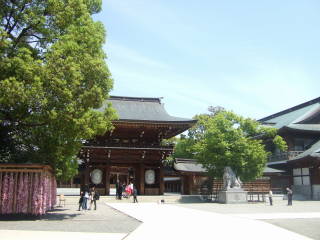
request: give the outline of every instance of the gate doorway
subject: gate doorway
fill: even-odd
[[[131,181],[133,182],[135,175],[133,168],[129,167],[111,167],[110,176],[110,180],[109,178],[110,184],[110,195],[116,195],[116,184],[118,180],[121,185],[128,185]]]
[[[164,178],[165,188],[165,192],[168,193],[181,193],[181,181],[180,177],[166,177]]]

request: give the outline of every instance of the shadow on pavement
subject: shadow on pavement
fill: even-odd
[[[177,201],[180,203],[184,203],[184,204],[188,203],[192,204],[193,203],[207,203],[210,201],[205,201],[201,200],[199,196],[181,196],[181,198]]]
[[[24,214],[14,214],[0,215],[0,221],[29,221],[42,220],[53,221],[69,219],[75,218],[77,216],[81,214],[79,213],[75,214],[71,214],[63,213],[68,210],[66,209],[54,209],[50,210],[45,214],[41,216],[37,216]]]

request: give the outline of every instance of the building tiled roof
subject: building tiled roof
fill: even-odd
[[[278,129],[289,129],[305,131],[320,132],[320,97],[310,101],[291,108],[258,120],[263,124],[274,127]]]
[[[112,105],[112,106],[116,111],[118,115],[120,121],[151,121],[160,122],[191,123],[195,123],[196,121],[191,119],[176,117],[169,115],[166,111],[162,103],[160,98],[147,98],[127,97],[111,96],[108,100]]]
[[[306,157],[311,157],[320,158],[320,140],[319,140],[308,149],[302,153],[298,155],[294,158],[290,160],[287,161],[294,161],[300,159],[302,159]]]
[[[297,130],[311,131],[316,132],[320,132],[320,124],[288,124],[290,125],[283,127],[285,128]]]
[[[185,172],[186,172],[205,173],[207,169],[203,168],[202,164],[196,163],[198,162],[194,159],[190,159],[176,158],[175,161],[174,166],[173,166],[175,170]]]
[[[264,172],[264,174],[271,173],[282,173],[286,171],[279,170],[272,168],[271,168],[267,166],[264,168],[263,174]]]
[[[197,160],[193,159],[189,159],[177,158],[175,159],[174,168],[175,170],[185,172],[203,173],[207,172],[205,168],[199,163],[197,163]],[[280,173],[284,172],[284,171],[271,168],[266,166],[264,169],[263,173]]]

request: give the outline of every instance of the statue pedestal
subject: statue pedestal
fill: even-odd
[[[221,203],[231,204],[240,203],[247,203],[247,191],[245,191],[242,189],[230,189],[228,190],[224,190],[219,192],[218,197],[218,202]]]

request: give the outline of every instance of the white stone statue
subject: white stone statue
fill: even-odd
[[[228,166],[224,168],[223,181],[224,186],[224,190],[237,189],[241,189],[242,183],[239,177],[236,177],[235,173],[232,171],[231,167]]]

